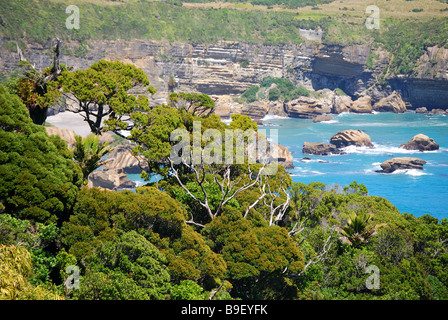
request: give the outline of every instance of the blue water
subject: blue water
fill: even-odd
[[[402,114],[387,113],[365,114],[342,113],[329,122],[313,123],[312,120],[274,117],[265,119],[259,129],[264,129],[269,139],[272,129],[278,130],[278,142],[290,150],[294,158],[294,169],[288,170],[295,182],[309,183],[315,181],[323,182],[328,185],[335,184],[342,186],[347,185],[355,180],[367,186],[370,195],[385,197],[390,201],[402,212],[412,213],[416,216],[428,214],[441,219],[448,216],[448,116],[438,115],[431,116],[410,112]],[[361,129],[369,135],[375,148],[355,148],[349,147],[345,155],[317,156],[302,154],[303,142],[318,142],[329,143],[330,138],[336,133],[347,129]],[[424,166],[424,170],[411,170],[396,172],[392,174],[381,174],[374,171],[381,169],[380,164],[389,158],[407,156],[418,157],[428,162]],[[398,147],[419,133],[423,133],[436,141],[440,146],[440,150],[428,152],[409,151]],[[143,180],[137,175],[127,175],[139,185],[145,184]],[[305,157],[309,157],[311,161],[301,161]]]
[[[411,112],[402,114],[387,113],[365,114],[342,113],[329,122],[313,123],[312,120],[302,119],[283,118],[265,119],[260,129],[265,129],[269,138],[270,129],[278,129],[278,142],[287,147],[293,153],[295,169],[288,170],[294,181],[306,183],[317,181],[329,184],[337,184],[344,186],[355,180],[366,185],[370,195],[375,195],[387,198],[402,212],[413,213],[416,217],[427,213],[438,218],[448,217],[448,116],[438,115],[430,116]],[[330,138],[336,133],[347,129],[361,129],[369,135],[375,147],[374,149],[349,147],[345,155],[319,156],[307,155],[302,153],[303,142],[318,142],[329,143]],[[374,171],[381,169],[379,165],[384,161],[391,158],[403,156],[418,157],[428,162],[424,166],[424,170],[413,170],[401,171],[390,174],[381,174]],[[440,150],[427,152],[410,151],[398,148],[400,144],[405,143],[418,133],[422,133],[434,139],[440,146]],[[303,157],[309,157],[312,161],[302,161]]]

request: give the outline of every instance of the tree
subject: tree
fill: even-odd
[[[175,108],[184,110],[194,115],[201,116],[207,116],[213,113],[215,107],[215,103],[209,96],[205,94],[193,93],[185,93],[183,92],[175,93],[174,92],[169,95],[169,104]]]
[[[67,145],[61,138],[54,136],[48,136],[44,127],[34,124],[29,116],[26,108],[17,96],[9,94],[4,87],[0,85],[0,202],[4,210],[14,216],[47,223],[60,222],[67,218],[74,203],[82,180],[81,170],[73,162],[71,152],[67,149]]]
[[[174,75],[172,74],[171,73],[170,78],[168,82],[168,91],[169,93],[173,93],[174,92],[174,88],[176,85],[175,78],[174,80]]]
[[[287,276],[301,271],[303,267],[303,256],[294,241],[288,235],[286,229],[278,226],[269,226],[265,220],[255,213],[246,219],[237,208],[226,207],[222,214],[204,227],[202,234],[214,243],[212,248],[214,252],[221,253],[227,265],[228,280],[233,284],[232,296],[243,299],[292,299],[297,296],[297,288],[288,280]]]
[[[85,260],[86,270],[80,281],[80,289],[73,292],[73,296],[78,299],[98,299],[102,300],[117,299],[132,299],[147,300],[154,299],[158,300],[165,299],[168,295],[171,287],[169,274],[166,267],[166,258],[160,251],[143,236],[133,230],[125,233],[118,231],[109,239],[100,240],[91,255],[86,256]]]
[[[155,89],[149,85],[149,80],[142,70],[130,64],[126,64],[118,61],[112,61],[100,60],[93,64],[87,70],[78,70],[73,72],[67,71],[63,71],[58,81],[64,92],[65,97],[74,103],[70,106],[66,106],[66,110],[72,112],[81,114],[90,127],[91,132],[97,135],[101,134],[103,129],[106,131],[111,130],[123,137],[121,130],[130,130],[132,126],[130,116],[135,110],[149,111],[149,101],[146,93],[155,94]],[[132,90],[139,90],[143,93],[139,95],[131,93]]]
[[[377,228],[384,226],[384,224],[373,225],[369,223],[371,219],[371,215],[362,213],[358,214],[352,212],[346,222],[346,225],[341,229],[341,233],[349,243],[353,246],[358,248],[364,244],[368,243],[371,239],[377,232]]]
[[[59,95],[57,88],[56,81],[62,71],[67,68],[59,63],[60,45],[59,39],[56,39],[56,44],[53,48],[53,63],[51,67],[45,68],[41,71],[36,70],[34,66],[25,59],[19,47],[17,45],[18,54],[20,58],[21,73],[15,80],[10,88],[12,92],[18,95],[27,108],[31,118],[35,124],[42,125],[45,121],[47,117],[47,111],[49,106],[55,103]]]
[[[80,136],[75,136],[74,156],[74,160],[79,164],[83,173],[83,182],[86,183],[88,178],[89,174],[107,162],[107,161],[102,159],[112,150],[108,148],[108,143],[101,143],[99,136],[91,134],[84,138]]]

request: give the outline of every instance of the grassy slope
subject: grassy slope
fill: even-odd
[[[72,0],[68,1],[56,0],[0,0],[0,36],[15,40],[44,42],[56,36],[63,39],[87,40],[92,39],[133,39],[137,38],[189,42],[202,42],[209,43],[224,40],[271,44],[298,43],[302,41],[298,28],[315,28],[319,25],[324,31],[324,42],[343,45],[374,42],[394,54],[395,59],[390,73],[412,73],[416,59],[423,53],[425,46],[435,45],[447,46],[448,22],[448,5],[437,0],[374,0],[368,3],[378,6],[380,10],[381,30],[368,30],[365,25],[367,4],[362,0],[340,0],[318,5],[319,10],[310,6],[293,9],[277,5],[271,7],[254,5],[240,2],[211,2],[207,0],[203,3],[182,3],[177,0],[167,0],[168,4],[157,1],[141,0]],[[80,30],[69,30],[65,28],[65,21],[69,15],[64,12],[69,3],[80,7]],[[15,50],[15,45],[5,42],[4,47],[10,50]],[[84,44],[77,54],[81,54],[86,49]],[[273,4],[284,0],[272,0]],[[327,0],[315,0],[320,3]]]

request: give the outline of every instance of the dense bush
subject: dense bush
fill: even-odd
[[[33,124],[26,108],[21,102],[19,98],[8,93],[4,87],[0,85],[0,208],[8,213],[21,218],[33,220],[40,222],[57,222],[67,217],[75,201],[82,177],[79,167],[72,160],[71,153],[63,140],[55,136],[48,136],[44,127]]]

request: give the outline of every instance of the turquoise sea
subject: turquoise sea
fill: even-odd
[[[387,198],[402,212],[413,213],[416,217],[427,213],[438,218],[448,217],[448,116],[440,115],[429,116],[412,112],[402,114],[388,113],[362,114],[346,113],[335,115],[334,119],[326,122],[314,123],[307,119],[284,118],[275,116],[267,116],[263,121],[263,126],[258,129],[264,129],[268,138],[275,133],[272,129],[277,130],[279,143],[287,147],[291,152],[294,158],[294,169],[288,170],[294,181],[306,183],[317,181],[332,185],[338,184],[343,187],[354,181],[365,184],[370,194]],[[318,142],[329,143],[330,138],[336,133],[347,129],[360,129],[367,133],[371,138],[374,148],[364,148],[348,147],[344,155],[319,156],[307,155],[302,153],[303,142]],[[387,159],[401,156],[411,156],[421,158],[428,162],[424,166],[424,170],[415,170],[397,171],[392,174],[382,174],[374,171],[380,170],[380,164]],[[405,143],[421,132],[433,139],[440,145],[440,150],[427,152],[409,151],[398,147]],[[127,176],[139,185],[144,183],[137,174]],[[312,160],[302,160],[305,156]]]
[[[310,120],[288,118],[266,117],[259,129],[265,129],[268,137],[271,129],[278,129],[278,142],[287,147],[293,154],[295,168],[289,171],[294,181],[306,183],[316,181],[344,186],[355,180],[366,185],[370,195],[375,195],[387,198],[402,212],[413,213],[416,217],[427,213],[438,218],[448,217],[448,116],[440,115],[429,116],[412,112],[402,114],[388,113],[362,114],[343,113],[326,122],[314,123]],[[329,143],[330,138],[336,133],[347,129],[360,129],[367,133],[371,138],[374,148],[362,148],[351,147],[345,148],[347,153],[343,155],[320,156],[306,155],[301,152],[304,141]],[[404,156],[418,157],[428,162],[424,166],[424,170],[409,170],[397,171],[392,174],[382,174],[374,171],[381,169],[379,164],[390,158]],[[440,146],[440,150],[427,152],[409,151],[398,147],[410,140],[418,133],[422,133],[434,139]],[[302,160],[305,156],[312,160]]]

